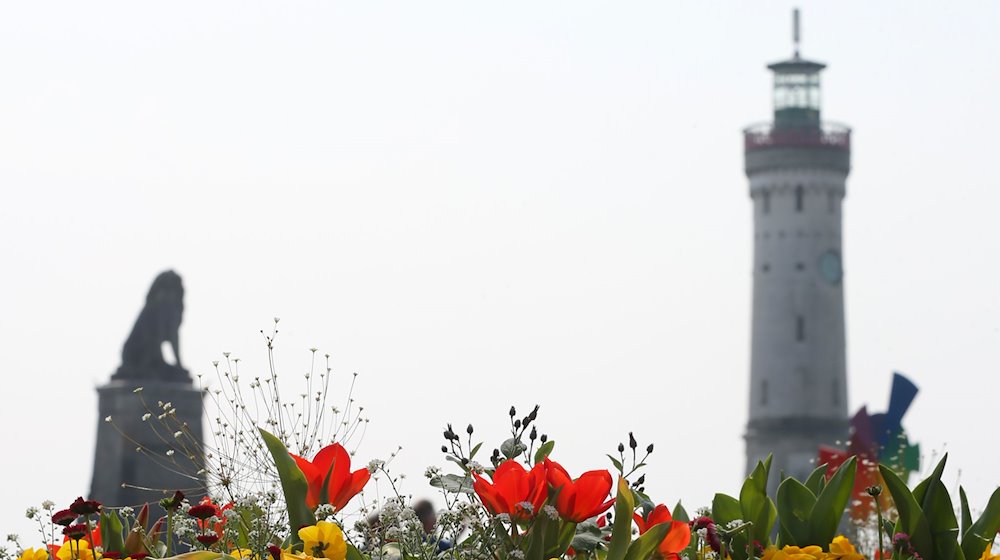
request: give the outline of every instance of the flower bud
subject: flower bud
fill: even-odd
[[[514,406],[511,406],[511,407],[509,411],[509,415],[513,418],[516,414],[516,410]]]
[[[629,432],[629,446],[632,450],[636,449],[638,444],[637,443],[636,439],[634,437],[632,432]]]
[[[619,443],[618,449],[619,453],[623,453],[625,448],[624,445],[625,444]]]

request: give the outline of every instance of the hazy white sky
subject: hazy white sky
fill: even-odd
[[[502,438],[507,407],[541,404],[540,424],[557,442],[555,454],[573,472],[609,465],[601,458],[631,431],[657,445],[646,486],[660,501],[704,505],[716,490],[736,492],[742,472],[749,346],[751,215],[742,163],[740,127],[770,117],[768,63],[790,55],[790,2],[147,2],[9,2],[0,7],[0,216],[3,314],[5,481],[0,487],[0,526],[32,537],[23,509],[48,497],[64,504],[88,490],[97,417],[95,387],[108,379],[154,275],[170,267],[182,274],[187,291],[181,358],[194,372],[208,372],[224,350],[244,358],[244,373],[267,368],[259,331],[280,315],[279,368],[288,375],[305,372],[311,345],[332,353],[337,373],[360,372],[358,396],[372,416],[359,461],[405,446],[395,469],[409,473],[408,492],[424,494],[423,468],[440,463],[440,430],[447,420]],[[803,2],[804,55],[824,61],[824,115],[854,126],[854,162],[844,214],[851,406],[885,407],[891,371],[905,371],[922,389],[905,425],[926,450],[951,450],[953,469],[981,503],[998,483],[995,402],[1000,364],[1000,236],[998,232],[1000,117],[1000,4],[993,2]]]

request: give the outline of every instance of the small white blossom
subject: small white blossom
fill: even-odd
[[[52,501],[50,500],[46,500],[42,502],[42,509],[49,511],[53,509],[55,505],[56,504]]]
[[[109,423],[112,421],[112,417],[111,415],[107,415],[104,420],[105,422]]]
[[[183,432],[181,431],[177,431],[174,433],[174,437],[176,438],[180,438],[183,434]]]
[[[149,413],[144,413],[141,419],[145,422],[146,421],[151,417],[151,414]]]
[[[143,388],[142,387],[138,387],[132,391],[134,392],[132,393],[138,393],[142,392]]]
[[[174,450],[171,449],[166,451],[166,455],[169,457],[174,455]]]
[[[368,463],[367,468],[370,473],[373,473],[385,466],[385,462],[383,460],[377,459],[373,459]]]
[[[514,550],[509,554],[510,558],[513,558],[517,560],[524,560],[525,556],[525,553],[519,550]]]
[[[429,479],[433,479],[440,476],[441,470],[438,466],[429,466],[425,471],[424,476]]]
[[[25,516],[29,519],[33,519],[39,514],[39,510],[37,508],[33,507],[29,507],[25,512]]]
[[[555,520],[559,519],[559,514],[557,510],[553,506],[549,505],[545,505],[542,510],[549,518]]]

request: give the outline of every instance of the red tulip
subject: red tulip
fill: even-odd
[[[548,496],[548,490],[545,473],[545,466],[539,462],[529,472],[515,460],[507,460],[498,466],[492,477],[492,484],[474,472],[474,480],[473,488],[486,508],[493,514],[507,514],[513,519],[527,519],[537,513],[544,504]],[[530,504],[530,512],[523,504]]]
[[[564,520],[578,523],[596,516],[604,512],[614,504],[615,498],[607,499],[612,485],[612,478],[609,472],[605,470],[596,470],[586,472],[573,481],[567,471],[556,462],[545,459],[548,481],[558,492],[556,500],[556,508]]]
[[[315,508],[321,503],[329,503],[339,512],[350,499],[360,492],[370,478],[370,472],[365,468],[350,473],[351,460],[347,451],[337,442],[320,450],[311,462],[301,457],[290,454],[307,479],[308,487],[306,502],[309,507]],[[329,479],[326,496],[321,495],[322,487],[329,473]]]
[[[637,512],[633,517],[639,529],[640,534],[644,534],[652,526],[662,523],[670,523],[670,529],[658,547],[658,553],[662,558],[675,560],[679,558],[678,553],[688,546],[691,537],[690,528],[686,522],[674,521],[667,507],[661,504],[656,506],[645,520]]]

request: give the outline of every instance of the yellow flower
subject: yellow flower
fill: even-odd
[[[992,543],[987,545],[980,559],[981,560],[1000,560],[1000,554],[995,555],[991,553],[991,549]]]
[[[820,546],[812,545],[804,547],[793,546],[789,545],[773,553],[770,560],[827,560],[827,555]]]
[[[229,552],[229,556],[243,560],[249,560],[257,557],[252,550],[248,549],[235,548]]]
[[[345,560],[347,548],[342,530],[334,523],[320,520],[316,525],[302,528],[297,533],[304,543],[304,554],[313,556],[315,558],[325,558],[329,560]]]
[[[776,547],[770,546],[764,550],[761,560],[771,560],[777,551]]]
[[[834,538],[829,547],[830,552],[828,557],[832,560],[864,560],[863,555],[859,554],[852,543],[844,536],[841,535]]]
[[[47,550],[43,548],[36,549],[28,548],[23,551],[20,556],[18,560],[46,560],[48,556]]]
[[[96,560],[92,549],[90,549],[89,544],[86,540],[81,539],[75,541],[71,540],[64,542],[60,547],[55,556],[60,560]]]

